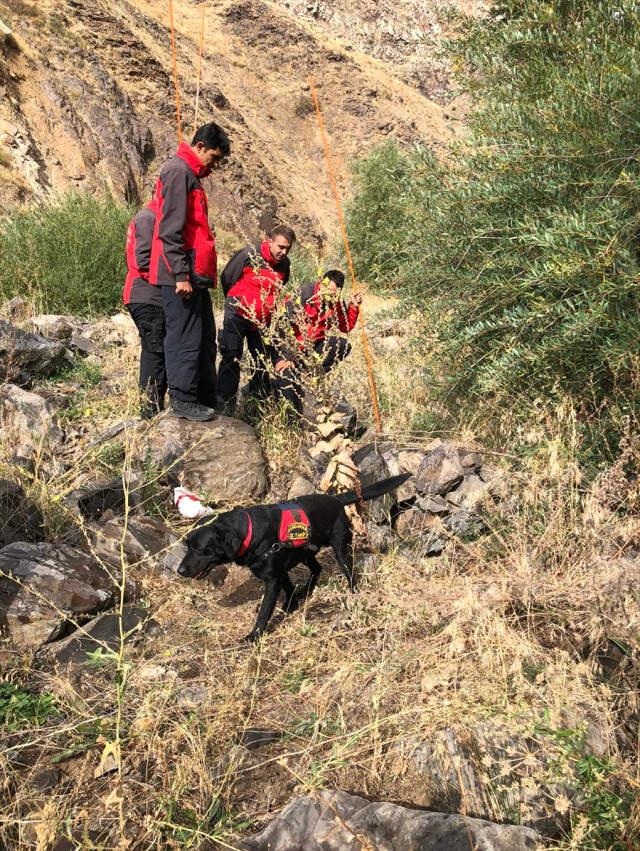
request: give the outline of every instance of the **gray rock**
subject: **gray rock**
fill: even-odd
[[[0,479],[0,548],[19,541],[28,542],[37,542],[44,540],[44,521],[41,511],[26,495],[22,487],[5,479]]]
[[[472,508],[479,502],[488,491],[489,486],[483,482],[478,475],[471,473],[466,475],[457,488],[446,495],[446,500],[456,506]]]
[[[75,329],[69,341],[70,348],[84,355],[95,354],[99,349],[97,344],[87,336]]]
[[[365,487],[390,476],[389,467],[383,455],[384,448],[376,446],[373,442],[363,446],[354,453],[353,460],[358,467],[361,486]],[[394,494],[386,494],[385,496],[365,502],[362,512],[363,516],[377,523],[389,522],[391,509],[396,500]]]
[[[464,476],[464,469],[461,463],[456,448],[451,444],[445,443],[437,447],[426,456],[418,469],[415,482],[418,493],[425,495],[443,495],[454,489],[462,480]]]
[[[0,319],[0,380],[10,381],[23,386],[29,385],[33,379],[52,375],[64,362],[68,354],[66,348],[61,343],[49,340],[37,334],[23,331],[5,320]]]
[[[387,553],[397,543],[397,539],[391,527],[386,525],[379,525],[373,522],[366,522],[366,530],[367,542],[372,551],[380,553]]]
[[[383,451],[383,457],[386,462],[390,475],[395,476],[409,471],[404,469],[400,461],[399,453],[390,447]],[[416,495],[415,477],[412,474],[412,478],[403,483],[396,491],[396,501],[403,502],[413,500]]]
[[[176,694],[175,701],[177,706],[187,707],[200,705],[208,701],[210,696],[208,687],[204,685],[196,685],[183,686]]]
[[[437,496],[419,496],[415,504],[423,511],[435,515],[445,515],[451,513],[452,507],[443,497],[435,495]]]
[[[469,815],[498,821],[517,822],[547,835],[553,835],[568,825],[568,810],[562,814],[554,804],[560,795],[570,801],[577,800],[580,785],[576,770],[576,761],[567,758],[566,742],[538,731],[529,733],[497,720],[458,730],[449,728],[432,733],[427,740],[418,744],[409,755],[409,777],[417,804],[434,809],[459,810],[463,805]],[[596,752],[587,737],[585,748],[588,753]]]
[[[239,848],[243,851],[362,851],[366,848],[378,851],[507,851],[534,851],[540,847],[538,834],[525,827],[497,824],[463,816],[416,810],[385,802],[373,802],[338,790],[294,799],[276,819],[259,835],[240,843]]]
[[[129,516],[125,527],[124,519],[112,518],[102,522],[91,523],[86,527],[91,545],[97,557],[107,563],[117,567],[121,565],[123,555],[127,565],[131,566],[156,556],[165,549],[167,557],[177,538],[165,524],[155,518],[145,517]]]
[[[298,474],[293,480],[289,488],[288,495],[288,499],[294,499],[303,496],[313,494],[317,492],[315,486],[306,478]]]
[[[403,538],[407,538],[419,536],[426,532],[431,532],[436,522],[435,518],[431,515],[426,513],[418,508],[411,508],[400,513],[397,518],[395,527],[398,535]]]
[[[60,342],[67,343],[71,340],[73,334],[78,328],[78,324],[72,316],[66,315],[46,314],[42,314],[35,317],[31,320],[35,330],[39,334],[49,339],[55,340]]]
[[[15,460],[30,462],[34,460],[51,459],[55,454],[63,439],[63,432],[57,421],[53,406],[40,395],[23,389],[15,384],[5,384],[0,390],[0,432],[4,446],[9,448]]]
[[[135,490],[137,480],[130,481],[128,487],[128,498],[126,493],[122,478],[118,477],[103,483],[86,486],[71,493],[67,499],[68,504],[76,506],[83,518],[90,520],[99,520],[106,512],[110,512],[114,515],[124,515],[128,500],[129,507],[135,507],[139,500]]]
[[[159,568],[163,571],[167,572],[170,576],[175,576],[177,579],[177,571],[180,564],[187,552],[187,548],[185,544],[178,542],[161,557],[159,564]]]
[[[116,650],[120,645],[120,618],[118,613],[107,613],[99,616],[83,626],[82,631],[77,631],[63,641],[56,643],[55,658],[59,663],[82,663],[87,661],[87,654],[96,650]],[[129,643],[155,628],[159,629],[157,623],[151,618],[148,610],[140,607],[124,607],[122,621],[122,629],[125,636],[125,642]]]
[[[458,451],[461,462],[466,474],[472,472],[477,473],[482,466],[483,460],[480,454],[472,450],[459,449]]]
[[[206,503],[221,504],[234,504],[259,499],[266,494],[268,487],[268,465],[254,431],[248,424],[226,417],[219,417],[210,422],[198,423],[163,415],[150,426],[146,446],[142,445],[142,457],[147,456],[159,468],[166,471],[168,476],[201,496]]]
[[[25,648],[32,648],[59,638],[67,628],[68,618],[85,618],[107,608],[111,603],[113,596],[112,582],[106,571],[84,552],[66,545],[55,545],[47,543],[13,543],[0,550],[0,626],[6,628],[13,643]]]
[[[486,532],[486,525],[480,516],[467,509],[463,508],[443,519],[443,524],[449,532],[462,540],[473,540]]]

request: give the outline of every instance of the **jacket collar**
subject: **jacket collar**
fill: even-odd
[[[270,249],[268,240],[264,240],[260,245],[260,252],[262,257],[270,266],[274,267],[279,264],[272,255]]]
[[[176,153],[176,156],[185,162],[199,179],[209,176],[211,173],[211,169],[204,167],[197,156],[189,145],[183,142],[179,146]]]

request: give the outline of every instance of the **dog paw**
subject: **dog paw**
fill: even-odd
[[[243,638],[243,641],[247,643],[254,643],[258,641],[260,637],[260,633],[254,630]]]

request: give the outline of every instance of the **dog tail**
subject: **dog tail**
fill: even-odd
[[[365,501],[377,498],[397,488],[411,477],[411,473],[406,473],[401,475],[395,476],[372,484],[363,488],[361,495],[355,491],[351,491],[334,496],[345,506],[360,502],[361,499]]]

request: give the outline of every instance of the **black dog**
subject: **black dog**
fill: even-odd
[[[201,578],[215,566],[233,561],[250,569],[266,586],[254,629],[245,639],[253,642],[264,632],[274,609],[280,590],[285,592],[285,611],[291,612],[315,589],[321,569],[315,555],[321,547],[331,546],[339,565],[346,577],[351,591],[355,590],[350,524],[344,510],[345,506],[381,496],[399,487],[411,474],[404,474],[364,487],[360,495],[354,491],[337,495],[315,494],[298,498],[294,503],[279,503],[229,511],[190,533],[185,540],[188,550],[177,570],[182,577]],[[298,595],[287,573],[298,563],[304,563],[310,570],[310,579]]]

